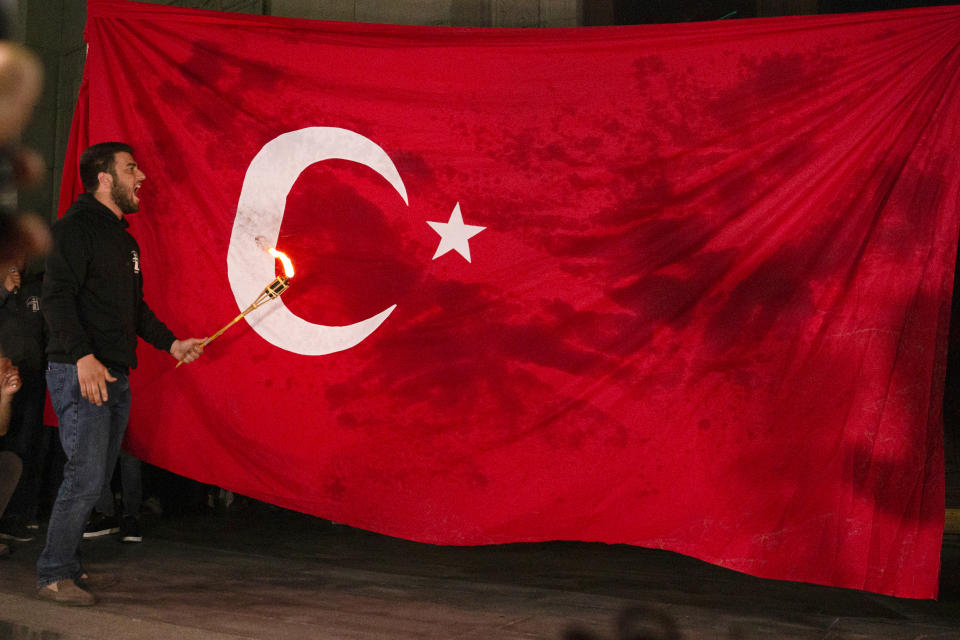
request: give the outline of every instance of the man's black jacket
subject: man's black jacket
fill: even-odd
[[[48,328],[48,361],[74,364],[82,357],[91,353],[106,366],[129,370],[137,365],[136,350],[138,335],[157,348],[168,352],[175,339],[174,335],[154,314],[143,299],[140,250],[136,241],[127,231],[128,224],[89,194],[82,194],[52,229],[53,249],[47,256],[41,303]]]

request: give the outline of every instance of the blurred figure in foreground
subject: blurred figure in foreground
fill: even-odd
[[[43,80],[42,67],[36,55],[18,44],[0,40],[0,188],[8,188],[14,185],[25,187],[37,184],[45,173],[44,163],[38,154],[20,144],[20,137],[39,98]],[[50,245],[49,231],[44,221],[36,215],[22,213],[7,207],[0,206],[0,262],[9,263],[21,259],[27,261],[46,252]]]

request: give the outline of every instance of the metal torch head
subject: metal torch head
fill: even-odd
[[[274,298],[278,297],[289,287],[290,279],[284,275],[276,276],[276,279],[267,286],[264,291],[269,298]]]

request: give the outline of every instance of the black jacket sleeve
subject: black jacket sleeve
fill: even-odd
[[[137,330],[137,334],[150,344],[158,349],[169,352],[171,345],[177,338],[163,322],[159,320],[143,298],[141,297],[138,314],[136,321]]]
[[[41,307],[51,333],[65,353],[69,354],[75,361],[94,352],[90,338],[84,330],[80,320],[77,304],[77,297],[86,274],[90,258],[90,248],[87,235],[73,225],[60,224],[52,227],[53,247],[47,257],[41,299]]]

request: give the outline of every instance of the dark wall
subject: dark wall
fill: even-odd
[[[616,24],[657,24],[681,22],[718,20],[727,16],[731,17],[748,18],[757,16],[757,0],[688,0],[673,2],[666,0],[650,0],[645,2],[622,0],[615,0],[614,5],[614,19]]]
[[[912,8],[928,6],[941,6],[957,4],[957,0],[819,0],[820,13],[837,13],[858,12]]]
[[[956,4],[959,0],[674,0],[585,0],[584,6],[585,16],[595,15],[600,18],[609,16],[612,24],[653,24],[739,18],[768,17],[791,15],[860,12]]]

